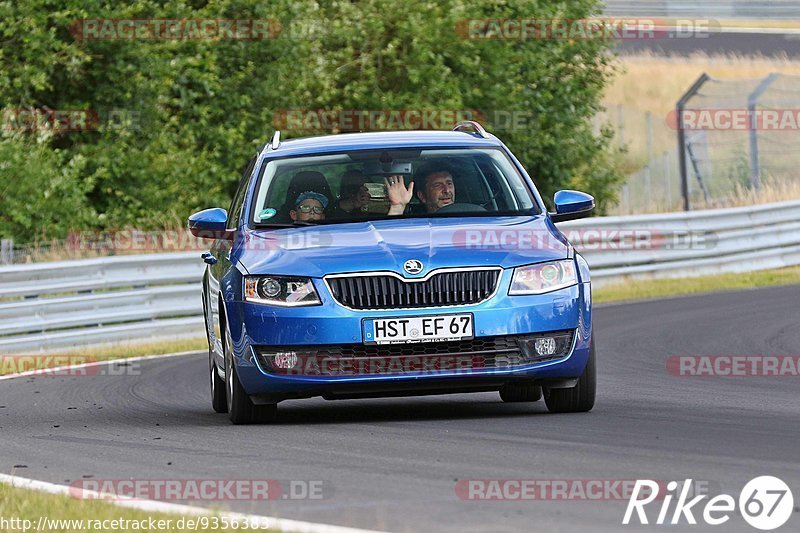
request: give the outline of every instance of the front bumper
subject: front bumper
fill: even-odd
[[[504,271],[499,292],[492,298],[478,305],[379,311],[352,311],[335,302],[319,280],[314,280],[323,305],[297,308],[280,308],[244,302],[235,302],[230,310],[237,320],[230,320],[238,376],[246,391],[259,403],[280,401],[284,399],[320,396],[331,399],[338,398],[494,390],[508,382],[522,380],[556,384],[579,376],[587,363],[591,339],[591,306],[590,283],[584,283],[542,295],[524,296],[509,296],[503,292],[510,282],[511,271]],[[363,318],[400,317],[453,313],[473,313],[475,340],[492,337],[527,336],[539,333],[570,330],[574,332],[571,351],[559,359],[529,363],[483,366],[478,368],[452,367],[435,368],[427,366],[421,371],[406,367],[402,372],[368,373],[348,372],[330,375],[284,374],[273,371],[257,355],[261,346],[293,348],[321,345],[357,345],[363,342],[362,322]]]

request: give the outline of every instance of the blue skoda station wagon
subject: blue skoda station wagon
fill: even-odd
[[[193,214],[187,222],[193,235],[214,240],[209,251],[201,254],[207,265],[202,281],[213,409],[239,424],[274,420],[281,400],[318,397],[336,399],[495,391],[507,402],[544,401],[551,412],[590,411],[595,399],[595,359],[592,333],[590,276],[587,264],[553,223],[589,215],[595,206],[592,196],[574,191],[559,191],[554,198],[555,212],[548,212],[530,176],[507,147],[475,122],[465,122],[451,130],[341,134],[281,141],[279,131],[249,162],[228,211],[216,207]]]

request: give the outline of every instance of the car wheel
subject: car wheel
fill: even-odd
[[[241,384],[238,377],[233,359],[232,349],[230,347],[232,343],[230,333],[225,327],[225,341],[223,345],[226,365],[225,380],[227,403],[227,408],[231,422],[237,425],[242,424],[261,423],[274,421],[277,415],[277,404],[257,405],[253,403]]]
[[[590,343],[589,358],[585,368],[574,387],[563,389],[554,389],[544,388],[544,399],[549,411],[554,413],[587,412],[593,408],[595,400],[596,383],[595,346],[593,336]]]
[[[535,402],[541,399],[542,395],[542,387],[528,383],[508,383],[501,388],[499,392],[502,400],[507,403],[524,402]]]

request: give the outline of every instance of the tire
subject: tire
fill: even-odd
[[[225,379],[220,378],[215,363],[210,363],[210,382],[212,405],[213,410],[217,413],[227,413],[228,411],[226,388]]]
[[[502,400],[507,403],[526,402],[535,402],[541,399],[542,395],[542,387],[528,383],[508,383],[501,388],[499,392]]]
[[[226,366],[225,378],[227,407],[230,420],[234,425],[271,422],[277,418],[277,404],[255,405],[240,383],[233,360],[231,345],[231,336],[225,324],[225,340],[223,344]]]
[[[549,412],[556,413],[589,412],[593,407],[595,402],[596,386],[596,377],[595,348],[593,336],[590,345],[589,359],[583,372],[574,387],[565,389],[554,389],[544,388],[544,399]]]
[[[214,361],[214,349],[209,331],[208,318],[208,310],[207,301],[205,295],[205,288],[204,286],[203,301],[204,317],[208,347],[211,398],[213,410],[217,413],[228,413],[225,379],[219,377],[217,367]]]

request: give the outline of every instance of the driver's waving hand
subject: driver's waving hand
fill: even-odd
[[[455,187],[452,175],[448,170],[434,167],[421,174],[424,185],[416,194],[420,201],[425,207],[428,213],[434,213],[441,208],[455,202]],[[399,215],[404,213],[406,207],[413,197],[414,185],[413,180],[406,189],[403,176],[392,176],[383,179],[387,189],[387,197],[391,205],[388,215]]]

